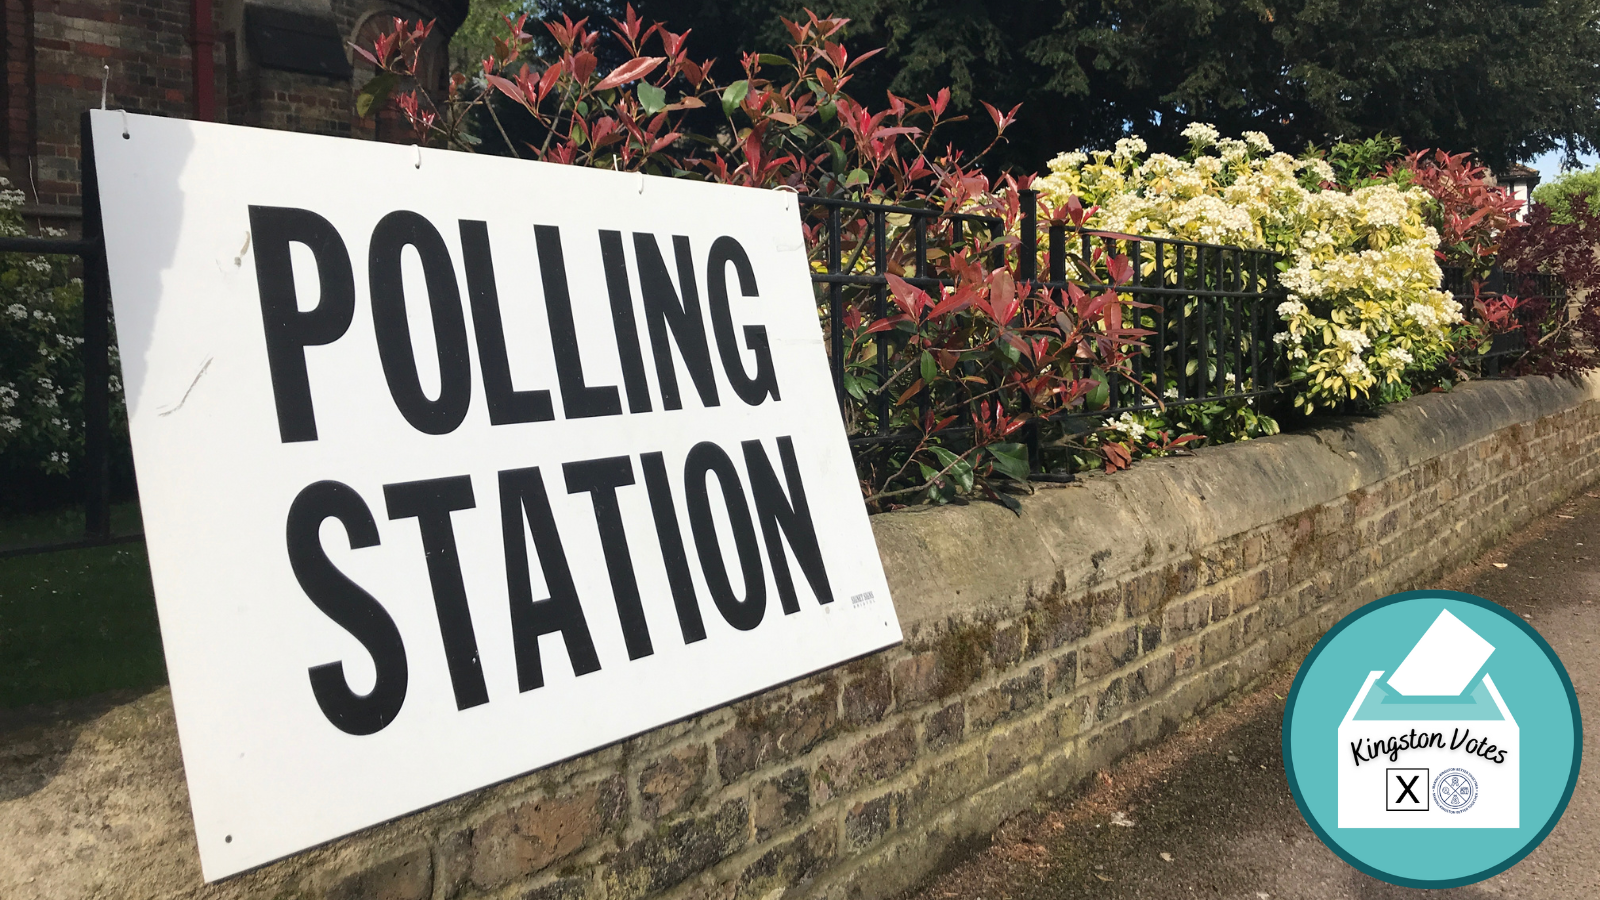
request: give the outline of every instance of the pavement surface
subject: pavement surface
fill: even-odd
[[[1197,719],[1173,737],[1103,773],[1086,795],[1016,818],[997,831],[990,846],[914,895],[917,900],[1041,900],[1205,897],[1209,898],[1339,900],[1526,898],[1600,898],[1600,704],[1600,519],[1600,491],[1590,490],[1516,534],[1463,569],[1430,586],[1485,596],[1522,615],[1556,650],[1574,683],[1584,720],[1584,756],[1579,782],[1564,816],[1542,845],[1511,869],[1476,885],[1433,891],[1394,887],[1358,872],[1329,851],[1305,824],[1287,785],[1281,755],[1282,708],[1296,667],[1272,674],[1251,691]]]

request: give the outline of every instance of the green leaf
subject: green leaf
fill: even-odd
[[[934,481],[939,471],[919,462],[918,465],[921,471],[924,482],[929,484],[924,495],[924,501],[931,504],[938,505],[946,504],[954,493],[944,478]]]
[[[1090,378],[1098,382],[1095,388],[1088,393],[1085,398],[1085,409],[1091,409],[1105,408],[1108,404],[1110,397],[1109,381],[1105,372],[1098,368],[1093,368],[1090,373]]]
[[[660,111],[666,104],[666,90],[642,81],[636,88],[636,94],[642,106],[647,113],[652,115]]]
[[[938,369],[933,356],[929,351],[925,350],[921,353],[920,366],[920,374],[925,384],[931,386],[938,374]]]
[[[726,114],[731,115],[749,92],[749,80],[739,80],[729,85],[724,90],[722,96],[722,108]]]
[[[399,82],[398,76],[390,72],[383,72],[369,80],[359,93],[355,103],[358,116],[365,118],[381,107],[383,103]]]
[[[1000,503],[1020,518],[1021,512],[1022,507],[1020,501],[1016,498],[1008,494],[997,491],[994,494],[996,501]]]
[[[971,491],[974,481],[974,471],[969,461],[961,458],[950,450],[940,447],[933,447],[929,450],[938,458],[942,466],[948,469],[947,476],[953,479],[961,491]]]
[[[845,178],[844,183],[846,187],[850,187],[861,184],[867,184],[870,180],[869,174],[862,169],[856,168],[851,171]]]
[[[1185,376],[1193,376],[1199,367],[1199,359],[1191,359],[1187,361],[1185,369]]]
[[[866,399],[865,392],[860,379],[855,376],[846,373],[843,377],[843,384],[845,389],[848,394],[858,400],[863,401]]]
[[[995,468],[1003,474],[1017,481],[1024,482],[1029,480],[1030,470],[1027,447],[1020,443],[996,443],[985,448],[993,459]]]
[[[824,123],[832,122],[836,118],[837,112],[835,104],[831,103],[822,103],[818,108],[820,116]]]
[[[758,56],[759,62],[765,65],[772,65],[793,67],[793,62],[789,59],[775,54],[763,53]]]
[[[830,161],[832,168],[835,173],[842,173],[848,163],[846,154],[841,144],[833,140],[828,140],[826,144],[830,154]]]

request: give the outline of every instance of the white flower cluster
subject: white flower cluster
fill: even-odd
[[[64,258],[29,254],[4,254],[0,256],[0,369],[7,381],[0,384],[0,453],[12,465],[65,475],[81,441],[77,407],[71,395],[83,384],[77,353],[84,340],[76,331],[81,314],[81,280],[71,278]],[[0,178],[0,235],[19,236],[30,233],[19,212],[25,195]],[[65,233],[58,229],[43,229],[45,236],[60,237]],[[112,401],[120,407],[121,396],[114,396]]]
[[[1124,435],[1128,438],[1136,440],[1144,438],[1148,433],[1148,429],[1130,413],[1124,413],[1118,418],[1108,420],[1105,424],[1106,428]]]
[[[1194,122],[1187,125],[1181,134],[1197,147],[1204,148],[1216,144],[1220,136],[1218,129],[1207,123]]]
[[[1113,158],[1128,160],[1135,159],[1147,152],[1147,143],[1136,136],[1120,139],[1116,143]]]
[[[1439,288],[1442,276],[1433,252],[1440,238],[1423,217],[1428,197],[1423,190],[1382,183],[1346,192],[1329,186],[1336,176],[1326,160],[1296,158],[1275,151],[1264,133],[1246,132],[1241,139],[1224,138],[1212,124],[1192,123],[1181,132],[1192,146],[1187,160],[1160,153],[1140,159],[1145,145],[1129,137],[1118,142],[1114,152],[1062,154],[1050,163],[1050,172],[1033,183],[1047,202],[1060,205],[1073,196],[1100,209],[1091,225],[1106,230],[1271,250],[1285,255],[1290,267],[1278,277],[1289,298],[1277,308],[1288,329],[1274,338],[1287,349],[1307,387],[1296,403],[1327,406],[1339,399],[1364,395],[1381,382],[1399,383],[1405,370],[1422,359],[1437,359],[1450,348],[1450,329],[1462,321],[1460,305]],[[1145,271],[1154,269],[1154,259],[1146,256]]]

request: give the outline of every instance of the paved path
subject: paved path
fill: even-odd
[[[1201,719],[1175,737],[1102,775],[1092,792],[1068,804],[1021,817],[999,830],[991,847],[922,891],[917,900],[1066,900],[1070,898],[1239,898],[1243,900],[1423,898],[1600,898],[1600,705],[1594,701],[1600,694],[1600,490],[1581,495],[1435,586],[1483,595],[1523,615],[1557,651],[1572,677],[1584,714],[1585,755],[1579,784],[1563,819],[1540,847],[1509,871],[1477,885],[1441,891],[1396,888],[1359,873],[1326,849],[1305,824],[1287,787],[1281,757],[1281,716],[1293,669],[1282,671],[1250,694]]]

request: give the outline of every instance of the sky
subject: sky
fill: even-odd
[[[1560,175],[1560,166],[1563,153],[1559,150],[1554,150],[1532,160],[1527,164],[1541,173],[1541,184],[1553,181]],[[1585,168],[1591,168],[1600,162],[1600,157],[1593,154],[1580,155],[1580,161]]]

